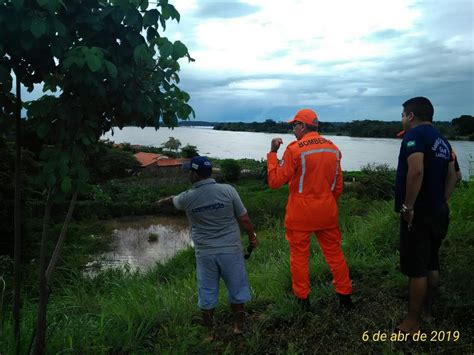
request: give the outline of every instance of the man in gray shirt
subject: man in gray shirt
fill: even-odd
[[[246,210],[235,188],[226,184],[218,184],[212,177],[212,164],[206,157],[196,156],[187,164],[182,167],[190,171],[190,179],[193,184],[192,188],[178,195],[157,201],[161,205],[172,202],[177,209],[185,211],[191,226],[191,235],[195,248],[198,290],[198,305],[202,311],[204,324],[209,330],[207,338],[210,341],[214,339],[213,324],[213,315],[214,309],[218,302],[219,280],[222,276],[228,291],[229,300],[234,317],[234,333],[238,334],[242,333],[244,318],[244,303],[250,300],[251,296],[244,263],[239,224],[248,234],[250,246],[255,248],[257,244],[256,235]]]

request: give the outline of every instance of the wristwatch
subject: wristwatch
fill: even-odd
[[[400,210],[400,213],[405,213],[411,211],[413,211],[413,207],[408,207],[407,205],[403,204],[402,205],[402,206]]]

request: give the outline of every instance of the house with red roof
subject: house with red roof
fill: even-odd
[[[161,175],[182,174],[182,164],[190,160],[186,158],[182,158],[172,159],[162,154],[143,152],[139,152],[134,155],[136,159],[139,163],[141,167],[141,173],[145,173],[151,175]]]

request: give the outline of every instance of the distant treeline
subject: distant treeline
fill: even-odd
[[[180,121],[178,125],[181,126],[206,126],[211,127],[216,125],[216,122],[199,121],[189,120],[187,121]]]
[[[324,134],[337,135],[343,135],[359,137],[394,138],[402,128],[400,121],[359,120],[350,122],[324,122],[320,121],[319,127],[319,131]],[[249,123],[239,122],[214,123],[214,130],[237,131],[257,132],[280,133],[292,133],[291,126],[285,122],[277,122],[271,119],[262,122],[253,122]],[[453,119],[451,122],[447,121],[435,121],[434,126],[445,136],[449,139],[465,139],[474,140],[474,117],[469,115],[462,115],[461,117]]]

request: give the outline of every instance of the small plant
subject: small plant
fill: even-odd
[[[226,159],[222,161],[221,166],[221,171],[226,181],[234,182],[238,180],[240,176],[241,170],[241,168],[239,164],[236,160],[230,159]]]
[[[156,233],[150,233],[148,236],[148,241],[151,242],[157,242],[159,238],[159,235]]]

